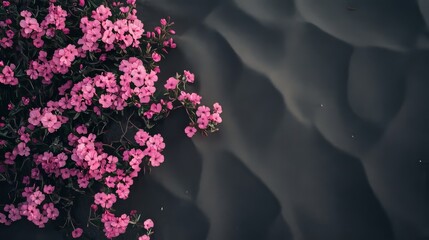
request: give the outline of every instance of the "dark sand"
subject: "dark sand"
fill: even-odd
[[[419,163],[429,160],[429,35],[427,29],[429,22],[429,2],[424,0],[324,0],[140,0],[140,15],[150,27],[162,17],[171,15],[176,21],[178,47],[165,62],[162,69],[167,76],[183,69],[190,69],[196,73],[199,89],[208,105],[218,100],[224,107],[222,131],[207,138],[196,137],[191,140],[181,133],[187,122],[183,113],[177,112],[157,129],[164,134],[167,144],[165,164],[139,180],[133,188],[126,210],[137,209],[156,221],[155,239],[164,240],[379,240],[429,240],[429,163]],[[61,239],[59,233],[51,229],[39,230],[24,222],[0,230],[0,240],[38,240]]]

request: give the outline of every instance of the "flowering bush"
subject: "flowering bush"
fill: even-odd
[[[183,131],[190,138],[198,131],[204,134],[216,131],[221,119],[222,107],[216,102],[212,109],[201,104],[201,95],[184,91],[186,86],[194,82],[194,74],[185,71],[164,81],[159,81],[159,63],[176,44],[171,37],[175,34],[170,19],[161,19],[160,24],[151,31],[145,31],[143,22],[138,19],[134,0],[8,0],[1,0],[0,19],[0,177],[3,193],[2,199],[9,199],[0,209],[0,223],[7,225],[24,218],[42,228],[49,220],[64,219],[68,237],[79,238],[85,234],[82,227],[89,224],[102,226],[106,238],[114,238],[124,233],[130,225],[145,229],[137,239],[148,240],[153,232],[154,222],[149,219],[144,220],[134,211],[128,214],[115,215],[113,207],[117,201],[127,199],[130,193],[130,186],[142,170],[160,166],[164,161],[163,151],[166,145],[161,134],[149,134],[149,129],[175,109],[183,108],[189,116],[190,123]],[[72,218],[73,201],[81,194],[89,194],[94,197],[87,223],[81,223]],[[108,141],[105,136],[106,130],[112,122],[122,129],[122,135],[117,139]],[[128,136],[132,128],[135,133],[133,138]],[[138,117],[142,124],[131,120]]]

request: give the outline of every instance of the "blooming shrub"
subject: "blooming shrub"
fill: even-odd
[[[164,138],[159,134],[150,134],[149,129],[175,109],[182,108],[187,112],[190,121],[184,132],[189,138],[198,132],[205,134],[216,131],[221,119],[222,107],[216,102],[212,109],[202,104],[199,94],[184,91],[186,85],[194,83],[195,75],[187,71],[165,80],[159,79],[160,63],[170,49],[177,48],[171,36],[175,34],[170,19],[161,19],[160,24],[151,31],[145,31],[143,22],[138,19],[135,0],[12,0],[8,1],[2,0],[0,10],[0,178],[7,202],[0,207],[0,223],[7,225],[24,218],[42,228],[50,220],[63,219],[68,230],[67,235],[72,238],[78,238],[85,235],[84,227],[89,224],[102,226],[106,238],[114,238],[124,233],[130,225],[141,227],[144,231],[137,238],[148,240],[153,232],[154,222],[149,219],[144,220],[136,212],[117,214],[113,208],[116,202],[127,199],[130,194],[130,188],[142,170],[160,166],[164,161]],[[87,223],[79,222],[72,218],[73,202],[84,193],[94,197]],[[105,135],[108,125],[118,123],[123,134],[114,141],[107,141]],[[133,138],[126,136],[132,128],[135,133]],[[130,120],[137,116],[142,125]]]

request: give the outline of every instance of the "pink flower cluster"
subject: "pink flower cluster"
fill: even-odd
[[[34,18],[32,13],[26,10],[22,11],[20,15],[24,18],[20,21],[21,33],[24,38],[29,38],[33,39],[33,45],[37,48],[43,47],[44,43],[42,39],[43,35],[49,38],[54,38],[56,30],[60,30],[67,34],[69,33],[69,29],[66,26],[66,22],[67,12],[60,7],[62,6],[54,6],[52,3],[48,9],[48,13],[43,21],[39,24],[36,18]]]
[[[147,233],[151,233],[151,231],[154,226],[154,224],[152,220],[150,219],[146,219],[143,224],[143,227],[149,232]],[[137,239],[140,240],[150,240],[150,236],[147,234],[145,234],[141,236]]]
[[[87,77],[73,85],[69,81],[58,88],[60,95],[66,95],[58,101],[58,105],[64,110],[73,108],[77,112],[82,112],[86,110],[95,103],[98,103],[97,109],[112,109],[120,111],[124,109],[129,102],[141,107],[141,104],[149,103],[151,97],[156,91],[154,84],[158,80],[157,73],[154,71],[147,73],[142,61],[134,57],[127,60],[122,60],[118,69],[124,73],[119,77],[120,81],[118,85],[117,78],[114,73],[108,72],[91,77]],[[152,106],[150,111],[147,111],[145,116],[150,118],[155,114],[161,112],[161,104],[156,104]],[[167,108],[172,109],[171,103],[162,102]],[[139,101],[135,102],[133,97],[137,97]],[[71,88],[70,92],[66,91]]]
[[[87,17],[82,18],[80,22],[80,27],[84,35],[78,42],[82,47],[83,50],[93,52],[99,49],[99,43],[103,42],[105,51],[109,51],[113,49],[116,43],[121,49],[125,49],[130,46],[138,48],[140,44],[140,39],[144,34],[143,24],[136,16],[136,9],[132,10],[129,15],[122,19],[118,19],[113,22],[108,18],[112,16],[111,8],[102,5],[92,12],[92,21]],[[127,12],[124,8],[122,12]]]
[[[44,108],[41,113],[41,108],[37,108],[30,110],[28,121],[32,126],[33,127],[37,126],[41,126],[45,128],[51,133],[52,133],[58,130],[62,125],[68,121],[68,118],[59,114],[53,114],[56,113],[61,113],[60,109],[57,107],[55,102],[50,102],[52,103],[51,107]]]
[[[11,91],[0,104],[0,148],[2,155],[0,162],[0,177],[8,180],[0,182],[7,184],[11,183],[10,202],[0,210],[0,223],[8,225],[20,219],[27,219],[40,227],[57,218],[60,211],[71,211],[76,195],[95,193],[88,221],[93,224],[103,225],[106,238],[114,238],[125,232],[130,224],[146,229],[146,233],[139,236],[138,240],[150,240],[154,223],[150,218],[141,223],[142,218],[134,210],[127,214],[113,215],[115,203],[129,197],[131,187],[142,170],[152,169],[164,163],[164,138],[159,134],[149,134],[148,130],[170,114],[173,109],[184,108],[189,117],[190,123],[185,129],[185,134],[191,137],[199,131],[204,134],[217,131],[217,125],[222,122],[222,107],[216,102],[212,109],[202,104],[200,94],[184,92],[187,85],[195,82],[195,75],[188,70],[159,82],[160,63],[170,48],[177,48],[171,36],[175,34],[170,19],[161,19],[160,24],[151,31],[145,31],[143,22],[137,19],[136,0],[103,1],[87,0],[57,2],[58,0],[44,1],[24,1],[25,7],[21,1],[2,1],[3,6],[0,10],[0,47],[5,48],[13,47],[14,51],[3,50],[0,62],[0,89]],[[74,221],[72,214],[67,214],[68,236],[76,239],[83,236],[82,223]],[[109,142],[104,141],[103,135],[110,130],[112,121],[121,124],[119,138]],[[121,117],[130,113],[125,126]],[[139,116],[141,125],[132,119]],[[16,56],[17,51],[25,55]]]
[[[45,202],[46,194],[42,193],[38,188],[30,187],[26,187],[21,195],[26,198],[25,202],[20,203],[16,206],[12,204],[6,204],[3,209],[6,214],[0,213],[0,223],[8,225],[15,221],[19,220],[23,217],[25,217],[39,227],[43,228],[49,219],[54,220],[59,216],[59,210],[55,207],[53,203],[49,202]]]
[[[0,83],[7,85],[17,85],[18,83],[18,78],[15,77],[15,75],[14,71],[16,67],[15,64],[10,64],[9,66],[5,66],[3,62],[4,61],[0,61],[0,68],[3,67],[0,74]]]
[[[101,207],[109,209],[110,208],[111,208],[116,201],[116,195],[114,194],[106,194],[102,192],[100,193],[95,194],[94,199],[94,204],[100,205]]]
[[[118,236],[121,234],[125,233],[127,227],[130,221],[130,217],[128,215],[124,214],[123,214],[119,217],[115,217],[111,212],[107,211],[105,211],[102,215],[102,216],[101,220],[104,225],[104,227],[103,231],[105,232],[105,236],[108,238],[113,238]]]
[[[220,115],[222,112],[222,106],[218,103],[213,104],[213,113],[207,106],[201,105],[201,101],[202,97],[195,93],[188,93],[179,89],[181,84],[192,83],[196,80],[194,74],[186,70],[185,70],[182,79],[179,75],[175,78],[172,77],[167,80],[164,88],[168,91],[181,94],[177,98],[182,104],[184,106],[190,106],[196,110],[196,119],[193,119],[190,115],[191,121],[190,125],[185,128],[185,134],[189,137],[193,137],[198,129],[204,131],[210,127],[214,127],[222,122],[222,119]]]
[[[70,171],[68,168],[64,168],[68,159],[67,155],[63,153],[59,153],[58,155],[55,155],[51,152],[44,152],[43,154],[37,155],[34,156],[34,160],[36,164],[41,166],[44,171],[48,174],[54,174],[56,177],[61,176],[66,180],[67,176],[71,175]],[[73,170],[73,175],[77,174],[77,170]]]
[[[12,21],[11,19],[7,19],[4,21],[0,21],[0,33],[2,33],[0,36],[4,36],[0,38],[0,46],[3,48],[12,48],[13,44],[13,39],[15,35],[15,32],[11,29],[10,28]]]
[[[39,54],[38,59],[30,62],[29,69],[25,71],[29,77],[34,80],[38,79],[40,77],[44,78],[43,79],[42,83],[46,84],[50,84],[54,74],[64,74],[68,73],[69,69],[76,57],[83,57],[86,55],[78,51],[81,49],[77,49],[75,45],[69,44],[67,47],[60,49],[55,50],[51,60],[47,60],[47,53],[44,51],[40,51]]]
[[[134,159],[140,159],[148,155],[151,166],[156,167],[160,166],[160,164],[164,162],[164,157],[161,153],[165,147],[165,144],[161,135],[157,134],[152,137],[146,132],[141,129],[136,133],[134,138],[139,145],[143,147],[146,146],[146,149],[142,152],[138,154],[131,152],[126,152],[127,154],[126,156],[124,152],[124,159],[129,160],[132,167],[137,165],[133,162],[137,161]],[[130,156],[135,157],[130,160]]]
[[[52,3],[48,9],[48,13],[44,20],[42,21],[40,25],[43,30],[46,31],[46,36],[49,38],[54,38],[57,30],[59,30],[66,34],[68,34],[70,30],[66,27],[66,23],[67,11],[63,10],[61,6],[56,6]]]
[[[211,112],[210,108],[207,107],[202,105],[198,107],[196,113],[197,119],[196,123],[193,123],[185,128],[185,132],[188,137],[192,137],[197,131],[197,126],[200,130],[204,130],[207,129],[209,125],[216,125],[221,123],[222,119],[220,115],[222,112],[222,108],[220,104],[216,103],[213,106],[213,111]]]

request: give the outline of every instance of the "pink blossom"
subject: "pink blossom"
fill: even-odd
[[[116,193],[117,193],[119,198],[122,199],[127,199],[129,195],[129,187],[123,184],[124,183],[119,183],[118,182],[117,187]]]
[[[145,234],[145,235],[140,236],[138,239],[139,240],[150,240],[150,237],[149,236]]]
[[[220,104],[219,103],[215,103],[214,102],[213,107],[215,113],[220,113],[218,114],[222,113],[222,108]]]
[[[37,109],[32,109],[30,112],[30,116],[28,120],[28,122],[36,126],[39,125],[42,117],[40,112],[40,108],[35,108]]]
[[[30,103],[30,99],[26,97],[22,97],[21,100],[22,104],[25,106],[29,104]]]
[[[17,221],[21,219],[21,215],[19,209],[14,206],[15,205],[10,204],[9,205],[5,205],[4,210],[9,213],[8,216],[8,218],[12,221]]]
[[[155,52],[152,54],[152,60],[153,58],[154,62],[160,62],[161,60],[161,55]]]
[[[33,40],[33,44],[36,48],[40,48],[44,45],[44,41],[40,38],[37,38]]]
[[[37,180],[39,180],[40,174],[40,170],[37,168],[33,168],[31,171],[31,178]]]
[[[195,79],[194,74],[189,72],[190,71],[185,70],[184,73],[185,77],[187,81],[187,82],[192,83],[193,83]]]
[[[87,134],[87,127],[84,125],[78,125],[80,126],[76,127],[76,132],[79,134]]]
[[[208,117],[205,115],[203,115],[197,119],[198,127],[201,129],[206,129],[208,127],[209,121]]]
[[[196,112],[196,115],[199,117],[203,117],[201,116],[208,117],[210,116],[210,109],[208,107],[204,106],[199,106]]]
[[[45,185],[43,189],[43,192],[46,194],[52,194],[55,188],[55,186],[49,185]]]
[[[134,138],[138,145],[139,144],[141,146],[145,146],[146,142],[149,138],[149,134],[142,129],[139,129],[135,135]]]
[[[222,118],[221,118],[219,113],[214,113],[210,116],[210,120],[214,121],[212,122],[220,123],[222,122]]]
[[[54,126],[58,121],[58,120],[57,116],[49,112],[48,112],[44,114],[43,115],[40,120],[42,124],[45,128],[49,128],[54,127]]]
[[[92,11],[92,18],[101,22],[105,20],[109,17],[113,15],[112,14],[110,10],[110,8],[103,6],[105,5],[101,5],[94,11]]]
[[[107,194],[102,192],[100,193],[95,194],[94,199],[94,204],[100,205],[101,207],[109,209],[110,208],[111,208],[116,201],[116,197],[115,194]]]
[[[106,94],[102,94],[100,97],[99,102],[102,106],[103,108],[107,108],[111,107],[113,103],[112,99],[112,95]]]
[[[154,222],[150,219],[146,219],[143,224],[145,229],[148,230],[154,227]]]
[[[107,211],[105,211],[102,215],[102,216],[101,220],[104,225],[104,227],[103,231],[105,232],[105,236],[108,238],[112,238],[116,237],[125,232],[128,225],[130,221],[130,217],[123,213],[120,217],[116,217],[111,213]]]
[[[2,213],[0,213],[0,223],[5,224],[7,221],[6,215]]]
[[[82,228],[77,228],[73,230],[72,233],[72,237],[74,238],[78,238],[82,236],[83,232]]]
[[[185,131],[186,135],[190,138],[194,136],[193,135],[197,132],[197,129],[196,128],[191,126],[187,126],[185,129]]]
[[[128,13],[129,11],[129,7],[120,7],[120,11],[123,13]]]
[[[156,167],[160,166],[164,161],[164,157],[161,153],[157,152],[154,152],[150,158],[149,160],[151,164],[151,166]]]
[[[44,212],[44,216],[45,214],[47,218],[54,220],[59,216],[59,210],[56,208],[55,207],[53,203],[45,203],[43,206]]]
[[[154,103],[150,105],[152,106],[151,107],[150,110],[155,113],[160,113],[162,109],[162,106],[159,102],[158,104]]]
[[[29,156],[30,154],[30,149],[26,144],[25,142],[22,142],[18,144],[14,150],[15,155],[25,156]]]
[[[180,81],[175,78],[171,77],[167,80],[167,81],[165,85],[163,86],[168,90],[172,90],[176,89],[177,86],[179,82]]]
[[[39,205],[45,200],[45,196],[42,192],[38,191],[36,191],[32,194],[31,194],[29,198],[34,204]]]

